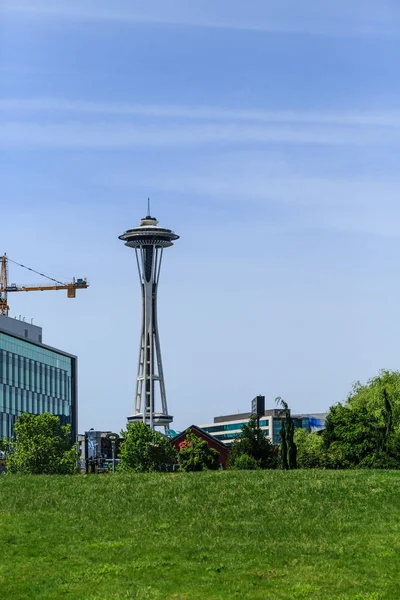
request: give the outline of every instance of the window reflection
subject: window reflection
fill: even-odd
[[[11,437],[15,421],[18,415],[24,412],[39,414],[46,411],[60,416],[63,424],[71,422],[73,397],[72,381],[73,365],[73,359],[58,353],[9,336],[0,331],[0,437]]]

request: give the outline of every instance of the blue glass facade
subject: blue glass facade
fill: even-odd
[[[274,444],[278,444],[280,443],[280,439],[281,423],[280,419],[274,419],[273,422],[273,426],[272,443]]]
[[[221,441],[228,441],[233,442],[236,436],[241,432],[243,425],[247,424],[249,420],[245,420],[247,421],[217,425],[202,426],[202,429],[206,432],[212,434],[216,438]],[[265,419],[261,421],[259,426],[263,428],[263,432],[265,436],[269,437],[269,428],[265,429],[269,424],[268,420]],[[223,433],[225,432],[232,432],[230,433]]]
[[[203,427],[204,432],[205,431],[213,434],[218,432],[227,431],[234,431],[236,430],[241,431],[243,425],[247,423],[248,422],[243,422],[238,423],[221,425],[216,425]]]
[[[230,446],[236,436],[241,430],[243,425],[248,423],[248,417],[244,420],[230,423],[228,422],[218,423],[211,425],[203,425],[202,429],[222,441],[227,445]],[[310,415],[293,415],[293,420],[295,428],[302,428],[309,432],[319,431],[325,427],[325,413]],[[281,427],[282,425],[280,417],[276,415],[269,415],[268,418],[264,417],[260,417],[259,425],[266,436],[270,438],[273,444],[279,444],[281,440]],[[224,417],[220,417],[222,420]]]
[[[77,426],[76,383],[76,357],[64,353],[58,350],[47,347],[40,344],[25,340],[5,332],[0,332],[0,438],[9,438],[13,436],[14,424],[19,414],[26,412],[33,414],[40,414],[46,412],[59,416],[62,424],[71,424],[72,439],[76,440]]]

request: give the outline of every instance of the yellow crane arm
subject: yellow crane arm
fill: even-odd
[[[90,286],[86,280],[78,280],[78,282],[73,282],[68,284],[58,285],[43,286],[12,285],[7,287],[6,290],[8,292],[25,292],[36,291],[63,290],[67,290],[67,298],[76,298],[76,289],[86,289]]]
[[[48,276],[40,272],[12,260],[10,261],[17,265],[53,281],[52,285],[43,286],[39,285],[18,285],[13,283],[9,284],[8,273],[8,262],[11,260],[4,254],[0,259],[0,315],[8,316],[9,312],[9,306],[7,300],[7,294],[10,292],[48,291],[49,290],[67,290],[67,298],[76,298],[76,289],[87,289],[89,284],[86,278],[73,278],[71,282],[65,283]]]

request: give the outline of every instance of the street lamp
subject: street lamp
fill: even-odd
[[[107,435],[107,439],[111,441],[112,449],[112,457],[113,473],[115,473],[115,457],[116,443],[119,439],[119,435],[116,433],[110,433],[108,434]]]

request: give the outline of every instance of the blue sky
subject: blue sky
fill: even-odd
[[[21,314],[44,327],[44,341],[79,355],[80,429],[121,429],[132,409],[140,324],[140,300],[134,254],[116,238],[145,214],[148,195],[157,219],[182,237],[165,255],[160,288],[160,328],[169,407],[176,429],[212,421],[215,415],[247,410],[252,396],[265,393],[269,407],[279,394],[297,411],[322,411],[346,397],[354,380],[365,380],[383,368],[399,368],[399,193],[400,119],[398,65],[400,42],[400,6],[397,1],[225,0],[112,0],[1,0],[0,5],[0,156],[2,248],[11,258],[62,279],[87,275],[92,286],[72,302],[62,292],[11,296],[11,316]],[[13,266],[10,280],[29,284],[33,276]]]

